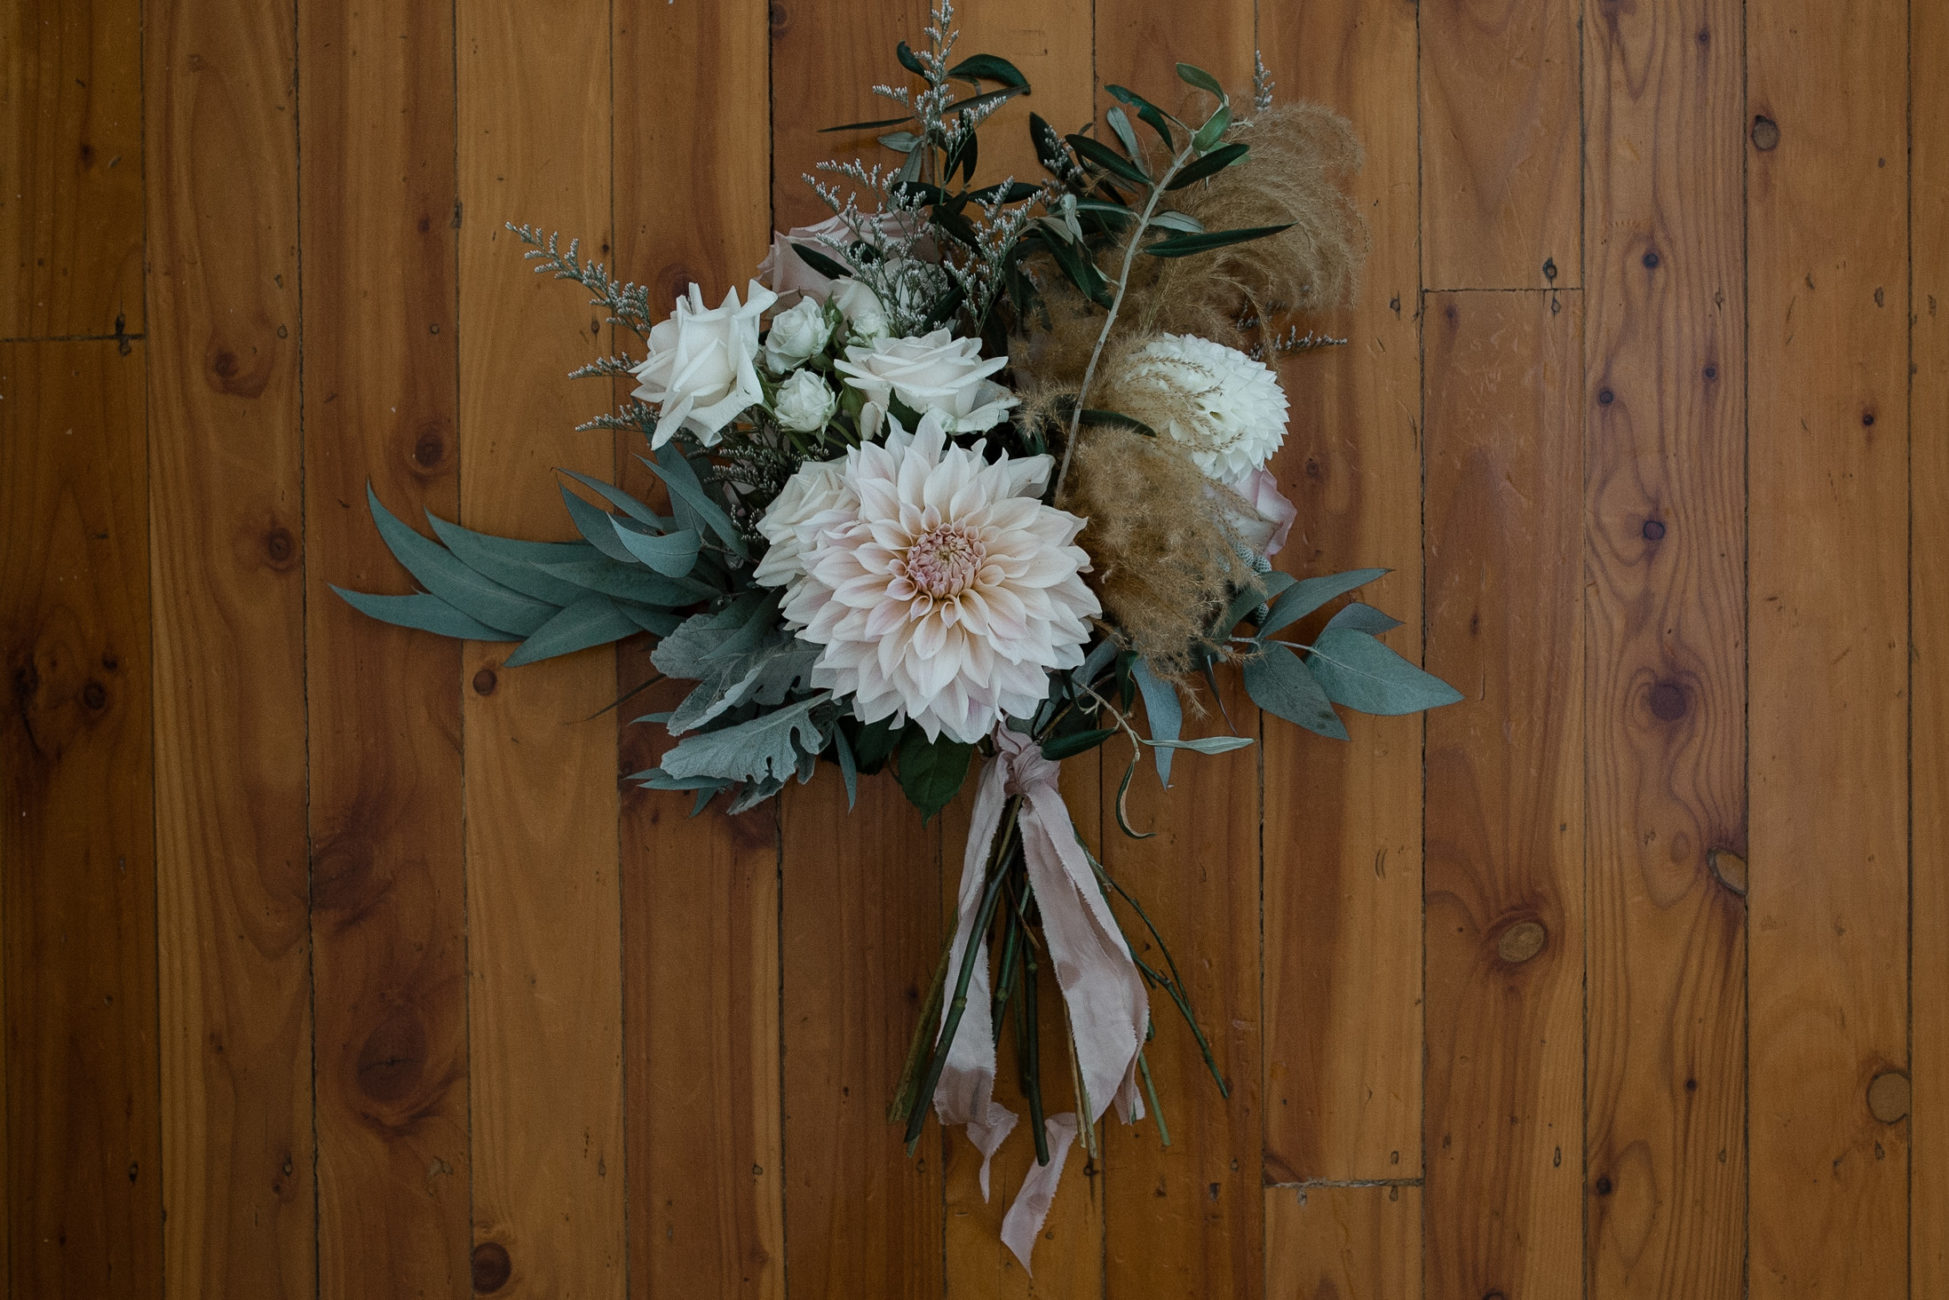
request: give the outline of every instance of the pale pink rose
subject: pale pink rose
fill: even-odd
[[[1252,515],[1236,515],[1241,536],[1246,543],[1269,559],[1286,544],[1297,513],[1294,504],[1280,492],[1275,476],[1266,469],[1255,469],[1224,484],[1251,508]]]

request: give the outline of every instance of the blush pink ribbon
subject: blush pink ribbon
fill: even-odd
[[[1029,883],[1041,916],[1043,935],[1063,998],[1075,1049],[1087,1121],[1068,1111],[1045,1119],[1051,1157],[1047,1165],[1032,1165],[1003,1221],[1001,1237],[1025,1268],[1059,1182],[1068,1151],[1084,1122],[1094,1126],[1113,1100],[1124,1123],[1144,1115],[1136,1062],[1148,1029],[1148,1002],[1142,979],[1059,793],[1057,764],[1044,758],[1037,743],[1003,727],[993,733],[997,756],[984,767],[977,792],[958,895],[958,920],[947,969],[957,971],[970,942],[980,945],[961,1022],[944,1065],[934,1101],[943,1125],[962,1125],[982,1157],[979,1180],[984,1199],[989,1195],[991,1157],[1017,1124],[1017,1116],[992,1098],[996,1067],[986,935],[974,933],[994,842],[1010,795],[1022,798],[1018,825]]]

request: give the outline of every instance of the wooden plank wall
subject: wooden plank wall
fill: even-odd
[[[850,814],[831,774],[736,822],[614,785],[653,751],[605,708],[648,671],[638,646],[508,673],[501,646],[441,643],[358,619],[329,588],[409,589],[372,530],[362,497],[540,538],[563,535],[551,466],[644,479],[627,442],[572,431],[614,395],[563,374],[619,341],[573,292],[525,274],[503,220],[558,226],[660,297],[743,285],[772,230],[819,216],[801,179],[926,20],[926,0],[251,5],[237,0],[8,0],[0,44],[0,644],[10,695],[0,745],[0,1296],[1308,1296],[1435,1300],[1949,1295],[1949,776],[1940,739],[1949,708],[1949,163],[1933,126],[1949,114],[1949,13],[1922,2],[1223,0],[1190,16],[1162,0],[965,0],[966,45],[1015,57],[1052,122],[1081,123],[1115,82],[1173,99],[1172,57],[1245,81],[1258,51],[1281,90],[1346,112],[1368,150],[1353,187],[1373,241],[1359,302],[1316,323],[1351,343],[1288,367],[1294,427],[1274,468],[1301,511],[1287,565],[1391,568],[1364,596],[1407,620],[1391,639],[1461,687],[1465,702],[1424,719],[1355,719],[1340,746],[1228,709],[1263,745],[1196,762],[1142,802],[1157,839],[1104,843],[1106,859],[1163,914],[1233,1091],[1220,1100],[1187,1036],[1163,1022],[1151,1056],[1170,1127],[1109,1131],[1101,1162],[1075,1156],[1029,1276],[994,1236],[1029,1157],[1018,1139],[983,1201],[965,1140],[932,1132],[910,1159],[881,1115],[948,918],[966,801],[926,827],[883,782]],[[1066,784],[1079,826],[1102,840],[1102,769],[1073,763]],[[1027,140],[996,138],[982,174],[1027,173]]]

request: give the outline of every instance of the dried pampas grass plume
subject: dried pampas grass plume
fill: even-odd
[[[1236,586],[1255,580],[1251,568],[1240,556],[1238,537],[1226,507],[1228,494],[1205,477],[1187,455],[1169,442],[1122,425],[1087,428],[1077,447],[1072,487],[1064,506],[1089,520],[1076,541],[1090,556],[1093,571],[1088,576],[1109,620],[1130,646],[1161,676],[1176,678],[1192,670],[1191,647],[1206,634]]]

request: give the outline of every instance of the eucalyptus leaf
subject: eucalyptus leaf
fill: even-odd
[[[514,635],[479,622],[436,596],[426,593],[406,595],[380,595],[357,592],[333,585],[331,589],[361,613],[386,623],[454,638],[490,641],[507,641],[517,639]]]
[[[614,516],[582,498],[571,490],[566,483],[559,486],[565,506],[577,529],[590,544],[603,555],[621,564],[636,566],[640,564],[622,543],[613,524]]]
[[[1115,136],[1132,162],[1149,177],[1143,165],[1143,154],[1128,116],[1120,106],[1114,104],[1106,111],[1106,118]]]
[[[504,662],[513,667],[616,641],[635,634],[641,629],[607,597],[596,593],[589,593],[562,609],[529,636]]]
[[[720,538],[732,552],[749,559],[749,546],[721,504],[712,499],[684,454],[673,444],[667,444],[656,458],[638,456],[640,460],[664,481],[674,500],[683,502],[698,516],[706,527]]]
[[[1324,629],[1313,645],[1308,665],[1330,699],[1362,712],[1383,715],[1401,715],[1458,702],[1464,697],[1451,686],[1414,665],[1365,632],[1344,628]]]
[[[1181,80],[1196,88],[1204,90],[1220,99],[1221,104],[1229,104],[1229,98],[1221,83],[1210,73],[1193,65],[1181,62],[1176,64],[1176,71]]]
[[[697,533],[688,529],[664,535],[646,533],[612,515],[612,523],[619,539],[632,556],[648,568],[667,577],[684,578],[694,569],[701,550],[701,542]]]
[[[681,608],[718,594],[714,588],[689,578],[672,578],[650,571],[632,559],[626,562],[600,556],[588,560],[540,565],[543,570],[571,584],[624,600],[671,609]]]
[[[671,520],[659,515],[645,503],[612,484],[581,472],[559,467],[556,472],[572,479],[595,492],[647,531],[658,534],[669,530]]]
[[[1217,754],[1231,752],[1251,746],[1254,742],[1253,738],[1245,736],[1214,736],[1172,741],[1148,740],[1143,742],[1162,751],[1187,750],[1203,754]]]
[[[411,529],[387,511],[368,484],[368,504],[383,539],[397,559],[426,590],[478,621],[525,637],[555,613],[556,607],[522,594],[475,571],[443,547]]]
[[[1129,820],[1127,806],[1127,798],[1141,755],[1141,750],[1134,750],[1120,781],[1116,798],[1113,805],[1114,813],[1119,829],[1129,838],[1141,839],[1154,837],[1155,832],[1140,832],[1134,829]]]
[[[1351,602],[1331,616],[1326,625],[1326,629],[1345,628],[1377,636],[1402,625],[1400,620],[1395,619],[1374,607],[1360,602]]]
[[[1173,743],[1181,736],[1182,708],[1175,688],[1156,674],[1142,658],[1133,663],[1132,673],[1144,702],[1152,744],[1155,748],[1154,758],[1162,786],[1169,789]]]
[[[859,773],[856,759],[851,745],[847,738],[843,727],[835,727],[833,731],[833,744],[836,762],[840,770],[848,802],[848,811],[853,810],[856,804]]]
[[[1261,640],[1287,627],[1339,596],[1379,579],[1389,571],[1383,568],[1367,568],[1319,576],[1298,581],[1280,595],[1258,634]]]
[[[545,571],[548,562],[584,559],[597,555],[593,547],[581,542],[559,543],[537,542],[499,537],[470,530],[426,512],[426,518],[440,541],[460,560],[474,570],[522,594],[558,606],[571,603],[583,593],[573,585]]]
[[[1201,155],[1211,151],[1231,124],[1231,112],[1228,104],[1222,104],[1199,129],[1193,139],[1194,147]]]
[[[1249,696],[1261,709],[1323,736],[1345,740],[1348,734],[1320,683],[1292,650],[1281,644],[1266,644],[1262,652],[1244,661],[1242,675]]]

